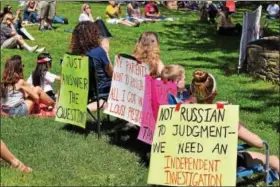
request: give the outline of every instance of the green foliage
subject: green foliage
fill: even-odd
[[[86,135],[67,130],[64,124],[56,122],[52,119],[28,118],[7,118],[1,119],[1,137],[17,157],[34,169],[33,173],[29,175],[24,175],[13,169],[1,166],[1,185],[6,186],[65,186],[122,185],[147,185],[148,168],[141,163],[141,150],[136,147],[137,141],[130,146],[117,146],[111,143],[112,137],[107,134],[105,129],[102,133],[102,137],[99,141],[95,132]],[[238,63],[239,45],[240,37],[223,37],[216,34],[214,25],[198,23],[199,14],[195,12],[187,12],[169,11],[162,7],[162,14],[171,17],[176,17],[180,20],[173,22],[159,22],[152,24],[141,24],[139,28],[132,28],[116,25],[107,25],[113,36],[110,42],[110,56],[112,63],[115,54],[122,53],[131,54],[139,35],[145,31],[156,31],[159,35],[162,61],[166,64],[179,64],[185,67],[186,73],[186,82],[190,83],[193,70],[200,69],[210,71],[217,78],[218,94],[217,100],[228,100],[232,103],[240,106],[240,120],[251,130],[269,142],[272,154],[279,154],[279,133],[277,129],[279,125],[279,87],[264,81],[254,79],[245,74],[236,75],[236,68]],[[82,2],[58,2],[57,7],[57,15],[67,16],[71,24],[67,25],[54,25],[58,28],[54,31],[38,32],[38,26],[27,27],[28,31],[35,37],[35,41],[26,41],[32,45],[38,44],[45,47],[53,56],[53,65],[51,72],[59,74],[61,69],[59,60],[68,49],[71,34],[63,31],[67,29],[73,29],[77,22]],[[24,71],[26,79],[35,67],[36,54],[21,50],[15,50],[3,49],[1,53],[1,72],[3,71],[5,60],[12,55],[17,54],[22,56],[25,67]],[[101,16],[104,20],[105,3],[91,3],[94,17]],[[250,7],[240,8],[233,18],[235,22],[241,23],[243,12]],[[269,20],[269,28],[272,33],[279,33],[279,23]],[[1,7],[9,3],[16,9],[18,3],[14,1],[1,1]]]

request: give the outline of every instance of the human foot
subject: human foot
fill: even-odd
[[[11,166],[13,168],[15,168],[19,170],[20,172],[25,173],[31,173],[32,171],[32,169],[24,164],[20,161],[18,160],[14,160]]]

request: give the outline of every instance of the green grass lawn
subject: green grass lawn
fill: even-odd
[[[28,117],[22,118],[7,118],[1,119],[1,137],[16,156],[35,170],[32,174],[24,175],[2,163],[1,172],[1,186],[59,186],[128,185],[147,185],[148,168],[142,160],[143,155],[145,154],[146,146],[135,139],[133,132],[121,135],[121,140],[118,144],[114,143],[114,136],[108,135],[108,129],[116,125],[112,122],[103,124],[102,138],[98,140],[97,133],[93,130],[89,132],[78,129],[62,123],[56,122],[52,119],[44,119]],[[186,82],[190,83],[193,70],[198,69],[207,70],[214,74],[217,80],[218,92],[217,100],[228,100],[234,104],[240,105],[240,121],[251,130],[269,143],[271,154],[279,154],[279,105],[279,86],[260,80],[253,79],[246,74],[236,74],[236,69],[238,62],[239,47],[240,37],[227,37],[217,36],[213,25],[203,24],[198,22],[199,17],[197,12],[185,12],[171,11],[161,8],[162,14],[171,17],[176,17],[180,20],[173,22],[160,22],[152,24],[143,24],[138,28],[132,28],[116,25],[107,25],[113,36],[110,42],[110,57],[112,62],[115,55],[119,53],[131,54],[139,35],[145,31],[156,31],[159,35],[162,62],[166,64],[179,64],[185,67],[186,73]],[[70,25],[56,25],[56,31],[39,32],[37,26],[27,27],[28,31],[35,37],[35,41],[26,41],[30,44],[43,46],[54,56],[52,72],[59,74],[61,69],[59,60],[68,49],[71,34],[63,31],[74,27],[78,21],[81,4],[80,2],[59,2],[57,6],[57,14],[69,17]],[[1,73],[8,57],[17,54],[22,56],[25,67],[24,74],[26,79],[33,70],[37,54],[19,50],[13,50],[3,49],[1,53]],[[105,3],[91,3],[94,17],[101,16],[104,20]],[[279,34],[279,28],[280,24],[275,21],[269,20],[269,33]],[[247,9],[253,10],[255,7],[250,6],[246,8],[240,8],[233,19],[241,24],[243,12]],[[16,9],[18,3],[13,1],[1,1],[1,7],[9,3]],[[264,184],[258,180],[257,184]]]

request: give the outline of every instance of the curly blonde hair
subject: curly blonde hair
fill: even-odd
[[[150,73],[151,75],[160,76],[160,73],[162,72],[158,72],[158,67],[160,62],[161,63],[160,55],[159,42],[157,34],[154,32],[143,32],[140,36],[136,44],[136,46],[132,55],[138,60],[144,63],[147,63],[150,67]]]

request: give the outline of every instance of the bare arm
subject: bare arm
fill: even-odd
[[[109,64],[105,67],[106,74],[107,73],[111,78],[113,74],[113,67],[111,63]]]
[[[15,24],[19,19],[21,11],[19,8],[16,12],[16,15],[14,20],[13,21]]]
[[[16,30],[13,24],[10,24],[11,31],[12,29],[11,35],[14,36],[17,34]]]
[[[246,128],[240,123],[240,127],[238,133],[238,138],[243,141],[250,145],[258,148],[262,148],[263,146],[262,139],[257,135],[250,131]]]
[[[39,95],[33,91],[31,87],[23,80],[22,79],[20,80],[19,81],[16,86],[17,86],[18,89],[20,89],[26,94],[30,97],[35,100],[36,103],[40,102],[39,101]]]
[[[57,81],[61,81],[61,77],[60,76],[56,76],[55,80]]]

